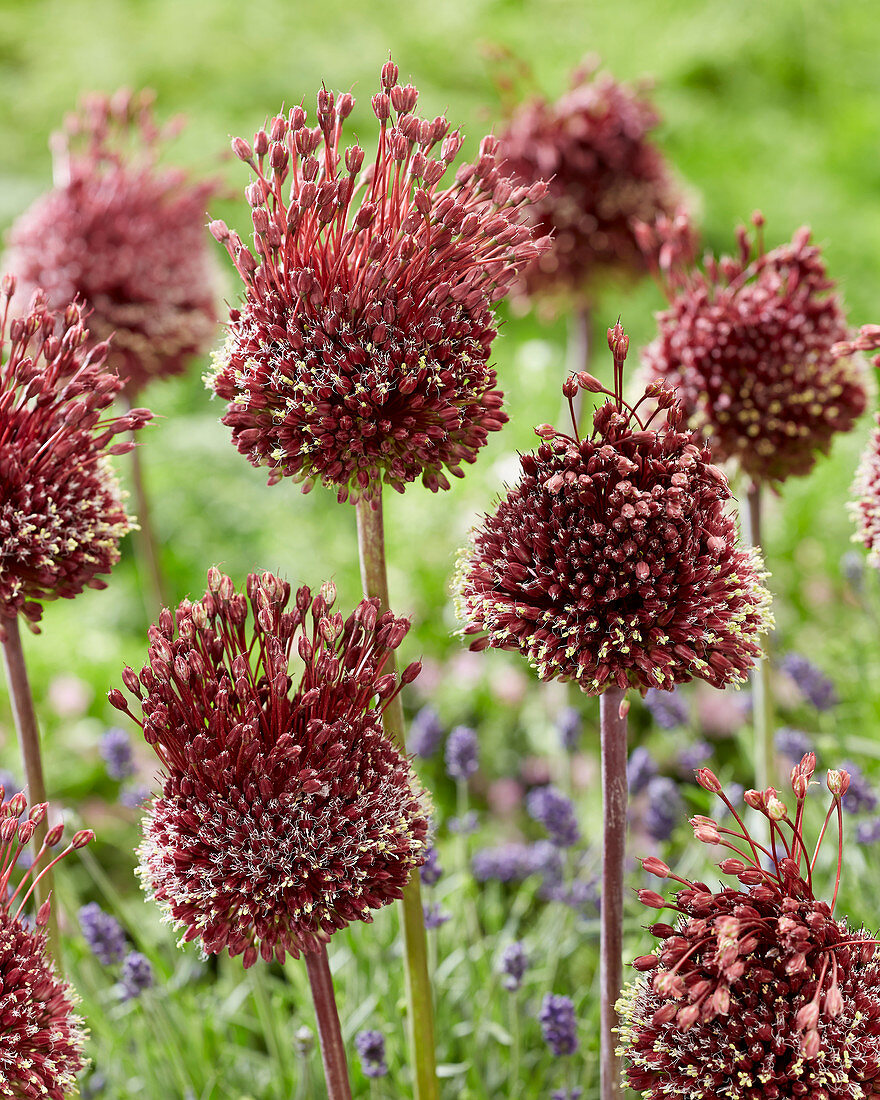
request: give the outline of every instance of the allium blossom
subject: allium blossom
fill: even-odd
[[[34,805],[28,813],[25,796],[20,792],[5,802],[5,792],[0,788],[0,896],[4,899],[0,904],[0,1095],[18,1100],[61,1100],[76,1089],[76,1076],[87,1064],[82,1052],[85,1036],[80,1017],[73,1011],[77,999],[71,987],[58,976],[48,955],[44,928],[50,917],[50,900],[45,901],[37,911],[35,924],[25,923],[24,910],[33,895],[37,879],[75,849],[81,849],[95,837],[89,829],[76,833],[66,848],[43,866],[43,860],[60,842],[64,825],[52,826],[30,868],[21,876],[16,875],[17,863],[47,813],[47,804]]]
[[[652,1100],[699,1100],[723,1096],[732,1100],[758,1100],[793,1097],[851,1100],[880,1094],[880,975],[876,939],[834,914],[843,860],[841,800],[850,779],[845,771],[829,771],[827,781],[832,798],[817,845],[806,842],[803,833],[805,799],[815,767],[815,754],[809,753],[790,772],[796,804],[793,815],[774,789],[745,792],[745,803],[764,817],[769,827],[769,848],[751,835],[715,776],[705,768],[698,773],[699,784],[722,799],[736,824],[728,830],[706,816],[691,820],[697,840],[730,851],[720,864],[722,872],[739,880],[739,888],[708,885],[678,877],[656,856],[643,861],[646,870],[662,879],[673,879],[682,888],[668,901],[652,890],[640,891],[641,902],[653,909],[671,908],[678,915],[677,924],[655,923],[650,930],[660,942],[653,953],[636,959],[633,966],[644,975],[625,991],[617,1008],[621,1016],[621,1052],[627,1059],[626,1075],[630,1087]],[[834,894],[830,903],[817,897],[816,866],[823,838],[833,815],[841,831]]]
[[[808,474],[820,453],[828,453],[835,433],[851,430],[866,406],[867,396],[861,360],[841,353],[839,344],[849,336],[845,316],[817,246],[810,243],[810,229],[799,229],[791,242],[765,252],[762,235],[763,217],[755,215],[756,243],[742,227],[738,235],[738,256],[717,259],[707,254],[702,270],[695,265],[698,238],[684,216],[660,219],[655,227],[640,226],[641,239],[671,306],[658,316],[659,335],[643,352],[648,377],[663,380],[675,387],[689,425],[707,437],[716,461],[734,459],[753,482],[778,484],[790,476]]]
[[[445,473],[462,476],[461,463],[474,461],[478,450],[507,419],[488,358],[497,329],[492,306],[506,294],[518,271],[544,247],[522,223],[524,204],[543,195],[543,184],[517,188],[498,171],[495,138],[484,138],[476,163],[462,165],[450,187],[439,186],[463,142],[444,117],[421,119],[414,113],[418,90],[397,84],[398,67],[389,61],[381,70],[381,90],[371,99],[380,132],[375,160],[361,173],[365,155],[358,143],[341,149],[343,124],[355,105],[351,95],[318,92],[316,126],[308,127],[306,111],[299,105],[256,133],[253,144],[235,137],[232,149],[256,174],[246,193],[252,209],[255,254],[220,220],[210,230],[226,247],[245,285],[244,304],[230,313],[229,338],[218,355],[212,386],[230,405],[224,419],[240,452],[256,466],[268,466],[270,484],[288,476],[310,488],[317,482],[337,487],[339,500],[375,497],[383,481],[400,491],[419,476],[431,490],[450,487]]]
[[[267,573],[247,578],[247,595],[235,592],[231,579],[212,568],[205,598],[162,613],[151,629],[148,662],[138,676],[126,667],[122,681],[141,704],[142,720],[134,718],[121,691],[110,692],[111,703],[139,723],[163,765],[163,788],[148,810],[140,853],[142,879],[170,920],[184,931],[183,942],[199,939],[206,954],[244,955],[244,965],[319,949],[337,929],[400,897],[412,871],[424,861],[428,826],[423,796],[408,761],[381,731],[382,709],[420,670],[415,663],[399,676],[383,670],[409,628],[408,620],[378,612],[378,600],[364,600],[347,619],[332,610],[336,591],[328,582],[317,596],[304,586],[292,595],[290,585]]]
[[[158,164],[163,140],[178,128],[176,121],[164,131],[153,121],[151,92],[132,93],[124,90],[111,97],[94,94],[83,99],[80,112],[67,119],[65,131],[54,138],[57,186],[36,201],[12,226],[5,266],[30,288],[43,287],[53,308],[62,308],[75,297],[83,300],[89,311],[89,326],[94,343],[113,337],[108,363],[125,382],[128,395],[136,395],[151,379],[182,373],[191,357],[207,350],[215,335],[216,269],[204,228],[207,201],[217,189],[215,182],[192,183],[183,171]]]
[[[536,429],[542,445],[521,458],[522,478],[471,536],[470,545],[461,553],[456,578],[458,614],[473,649],[492,647],[519,650],[544,679],[574,680],[588,694],[600,694],[610,686],[670,689],[697,676],[718,687],[742,682],[760,653],[758,638],[770,626],[769,600],[757,551],[738,549],[735,518],[725,509],[731,494],[724,474],[711,464],[709,450],[680,428],[682,415],[671,390],[657,383],[648,392],[666,412],[665,423],[654,429],[621,396],[621,377],[628,341],[619,325],[608,333],[615,360],[615,394],[583,371],[565,381],[564,392],[571,402],[579,387],[613,397],[595,411],[592,434],[581,439],[575,423],[573,437],[544,424]]]
[[[116,435],[143,427],[153,414],[137,408],[124,417],[103,416],[123,384],[105,369],[106,345],[89,348],[82,307],[73,303],[61,314],[52,313],[40,291],[13,319],[16,279],[7,275],[0,286],[0,619],[21,614],[33,624],[42,617],[41,601],[78,595],[86,587],[106,587],[98,575],[108,573],[119,558],[118,542],[133,523],[123,507],[121,491],[107,456],[125,453],[135,445],[131,442],[110,443]]]
[[[875,418],[875,425],[861,459],[852,489],[854,499],[850,505],[851,514],[857,528],[853,539],[864,544],[868,551],[868,563],[874,567],[880,569],[880,413]],[[834,349],[838,355],[847,356],[880,348],[880,325],[864,325],[853,340],[843,342]],[[876,367],[880,367],[880,356],[876,356],[873,361]],[[861,581],[854,586],[860,589]]]
[[[543,233],[552,233],[552,245],[529,265],[515,291],[530,296],[545,294],[580,296],[591,291],[590,284],[612,272],[632,276],[645,275],[649,268],[633,231],[633,220],[653,222],[660,214],[672,212],[680,198],[662,154],[649,137],[660,121],[643,88],[630,88],[586,65],[574,72],[569,90],[553,104],[539,97],[523,104],[500,135],[504,170],[525,186],[540,178],[548,180],[548,192],[530,211],[533,222]]]

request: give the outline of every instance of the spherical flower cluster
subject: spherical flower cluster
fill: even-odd
[[[648,377],[664,380],[675,387],[690,426],[702,432],[711,443],[716,461],[734,459],[755,483],[778,483],[793,475],[808,474],[819,453],[828,453],[835,432],[850,431],[866,406],[867,394],[860,360],[841,355],[837,345],[849,335],[844,314],[817,247],[810,243],[810,231],[803,227],[790,242],[765,253],[760,230],[764,220],[756,214],[757,247],[741,228],[738,257],[707,257],[703,271],[695,266],[696,238],[685,218],[660,219],[656,227],[640,226],[640,236],[670,301],[670,309],[658,315],[659,335],[643,352]]]
[[[61,1100],[76,1089],[76,1075],[87,1065],[82,1053],[85,1036],[80,1017],[74,1012],[75,995],[69,984],[59,978],[48,955],[44,928],[49,918],[50,904],[48,900],[39,907],[33,927],[25,923],[22,912],[33,895],[36,879],[75,849],[81,849],[95,837],[89,829],[76,833],[67,847],[44,866],[44,858],[60,843],[63,827],[59,824],[48,830],[44,842],[30,867],[22,877],[14,878],[17,862],[48,812],[46,804],[33,806],[28,813],[25,797],[21,792],[4,802],[5,792],[0,788],[0,896],[4,899],[0,904],[0,1095],[18,1100]]]
[[[31,288],[43,287],[53,308],[62,308],[76,297],[87,305],[93,343],[114,336],[107,361],[126,383],[126,393],[136,395],[151,379],[181,373],[191,357],[206,350],[215,334],[215,267],[204,228],[206,203],[217,187],[214,183],[191,183],[182,171],[159,166],[158,158],[164,134],[152,117],[152,94],[122,91],[111,98],[93,94],[83,101],[80,112],[67,120],[65,132],[55,138],[57,185],[33,204],[13,225],[5,266]]]
[[[164,765],[163,790],[149,807],[140,854],[142,878],[170,920],[184,931],[184,942],[199,938],[206,953],[244,954],[244,964],[317,950],[337,930],[353,920],[371,920],[370,911],[400,897],[413,870],[423,862],[428,826],[422,795],[408,761],[382,732],[381,712],[398,691],[420,671],[416,663],[398,675],[383,671],[409,628],[409,621],[378,611],[378,600],[364,600],[347,619],[332,610],[336,590],[327,583],[316,596],[305,586],[292,595],[290,585],[267,573],[248,577],[247,594],[235,592],[232,581],[212,568],[205,598],[162,613],[150,632],[149,658],[139,677],[128,667],[122,677],[127,688],[141,702],[143,734]],[[110,702],[134,718],[121,691],[113,690]]]
[[[653,222],[658,215],[672,212],[679,198],[662,154],[649,138],[660,119],[642,89],[631,89],[589,66],[575,71],[570,90],[553,104],[539,98],[523,104],[500,135],[504,157],[503,169],[524,185],[539,179],[549,180],[547,194],[531,211],[534,223],[545,233],[552,233],[552,246],[528,266],[516,292],[530,296],[550,293],[580,296],[589,292],[590,283],[613,272],[634,276],[646,275],[648,268],[632,227],[633,219]]]
[[[219,354],[212,387],[230,406],[224,419],[240,452],[256,466],[269,466],[271,484],[288,475],[309,488],[318,481],[337,488],[340,500],[374,499],[383,481],[400,491],[419,476],[432,491],[449,487],[446,471],[456,476],[506,419],[488,358],[497,329],[492,306],[507,293],[516,273],[544,247],[522,223],[526,203],[543,195],[543,184],[517,188],[498,171],[495,138],[484,138],[476,163],[463,165],[450,187],[439,186],[463,142],[444,117],[421,119],[414,113],[418,90],[397,83],[398,68],[390,61],[382,68],[381,89],[371,101],[379,126],[378,154],[362,174],[364,152],[357,143],[341,151],[342,125],[354,107],[352,95],[318,92],[316,126],[308,127],[302,106],[277,117],[249,143],[236,137],[232,149],[256,174],[246,193],[252,208],[255,254],[223,222],[212,222],[211,231],[226,247],[245,284],[245,303],[230,313],[229,339]]]
[[[791,1097],[843,1100],[880,1095],[880,965],[877,960],[877,941],[834,914],[843,856],[841,837],[834,895],[830,904],[816,897],[814,876],[822,837],[833,814],[841,827],[841,799],[849,782],[845,770],[827,773],[832,799],[817,847],[803,837],[804,803],[815,767],[815,756],[808,753],[790,773],[797,804],[793,816],[774,788],[745,792],[745,802],[765,818],[772,839],[769,848],[752,837],[711,771],[697,773],[701,786],[722,798],[737,827],[725,829],[706,816],[691,819],[697,840],[728,849],[731,854],[720,862],[721,871],[739,880],[739,889],[723,885],[716,889],[675,876],[656,856],[643,861],[646,871],[682,884],[674,898],[666,901],[651,889],[639,892],[642,902],[653,909],[670,908],[678,914],[677,924],[657,923],[650,928],[659,943],[654,953],[636,959],[633,966],[644,975],[626,990],[619,1003],[621,1044],[629,1086],[651,1100],[700,1100],[722,1096],[734,1100],[774,1100]]]
[[[717,687],[741,682],[760,653],[758,638],[770,625],[769,600],[758,555],[736,547],[736,522],[725,506],[731,494],[725,477],[690,433],[680,430],[681,414],[671,391],[658,384],[648,391],[667,412],[665,423],[653,431],[621,397],[620,385],[627,340],[619,325],[608,334],[615,356],[616,394],[595,412],[592,435],[581,439],[575,426],[573,438],[544,424],[536,430],[542,441],[537,451],[521,457],[521,480],[472,534],[470,544],[461,554],[456,578],[458,611],[465,636],[478,635],[470,646],[520,650],[543,679],[575,680],[586,693],[600,694],[610,686],[669,689],[696,676]],[[571,402],[579,385],[594,392],[606,392],[595,379],[583,372],[566,381],[564,391]]]
[[[124,453],[135,445],[130,442],[110,444],[114,436],[143,427],[153,414],[137,408],[124,417],[103,416],[121,387],[119,379],[104,370],[105,344],[87,351],[88,336],[80,305],[69,305],[61,315],[51,312],[42,293],[35,294],[28,307],[12,320],[15,278],[6,276],[0,286],[0,632],[3,618],[23,614],[32,624],[40,621],[42,600],[75,596],[86,587],[104,588],[98,574],[108,573],[119,557],[118,542],[132,524],[123,507],[120,488],[108,462],[108,456]]]

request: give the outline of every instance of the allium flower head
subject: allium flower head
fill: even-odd
[[[424,799],[408,761],[382,733],[381,710],[420,670],[412,664],[399,676],[384,669],[409,628],[409,621],[378,611],[378,600],[364,600],[347,619],[333,609],[335,590],[328,582],[316,596],[305,586],[292,594],[290,585],[267,573],[248,577],[247,594],[235,592],[231,579],[212,568],[205,598],[162,613],[150,632],[149,658],[139,677],[128,667],[122,677],[127,688],[141,702],[143,734],[164,765],[163,789],[148,811],[140,853],[142,879],[186,941],[199,938],[206,953],[244,954],[244,965],[317,949],[336,930],[399,897],[413,870],[423,862],[428,828]],[[113,690],[110,702],[133,717],[121,691]]]
[[[342,126],[354,107],[352,95],[319,91],[314,128],[299,105],[256,133],[253,144],[235,137],[232,148],[257,177],[247,188],[254,226],[254,254],[223,222],[212,222],[211,231],[226,247],[246,286],[243,306],[231,311],[228,342],[219,354],[212,387],[230,406],[224,419],[240,452],[256,466],[269,466],[271,484],[288,475],[309,488],[318,481],[337,488],[340,500],[374,496],[383,481],[400,491],[419,476],[431,490],[450,487],[445,473],[462,476],[461,463],[473,461],[489,434],[505,422],[494,370],[487,365],[496,325],[492,307],[507,292],[518,271],[544,247],[522,223],[524,204],[541,196],[544,184],[516,188],[498,169],[495,138],[484,138],[476,163],[463,165],[450,186],[440,186],[463,141],[444,117],[421,119],[415,114],[417,89],[397,84],[398,67],[389,61],[382,69],[381,88],[371,101],[379,126],[377,155],[362,173],[365,154],[357,143],[342,149]]]
[[[866,406],[867,397],[861,361],[842,354],[835,345],[849,336],[843,309],[808,229],[799,229],[791,243],[764,252],[761,231],[763,217],[755,215],[756,244],[741,227],[737,257],[706,257],[702,271],[694,263],[698,240],[684,216],[659,220],[656,227],[640,226],[640,236],[670,301],[670,309],[658,315],[659,335],[643,352],[648,375],[675,386],[689,425],[706,436],[717,461],[735,460],[755,483],[780,483],[790,476],[809,473],[819,453],[828,453],[835,432],[850,431]]]
[[[33,895],[36,878],[75,849],[81,849],[95,837],[89,829],[76,833],[65,849],[46,863],[50,850],[60,844],[63,826],[57,825],[48,830],[45,840],[31,867],[22,875],[17,875],[17,863],[47,811],[47,804],[33,806],[28,813],[24,794],[18,793],[4,802],[5,792],[0,788],[0,898],[4,899],[0,904],[0,1095],[18,1100],[61,1100],[76,1089],[76,1075],[87,1065],[82,1053],[85,1036],[81,1020],[73,1010],[77,999],[71,987],[58,976],[48,955],[44,927],[49,919],[50,900],[40,905],[33,927],[23,921],[23,910]]]
[[[680,428],[681,412],[671,391],[658,383],[648,392],[666,412],[665,423],[653,430],[621,397],[621,374],[628,341],[619,324],[608,335],[615,358],[615,395],[595,412],[592,433],[581,440],[544,424],[535,430],[543,441],[537,450],[521,457],[521,480],[472,534],[470,544],[461,554],[456,578],[458,614],[473,648],[519,649],[544,679],[575,680],[585,693],[600,694],[610,686],[669,689],[697,676],[717,687],[741,682],[760,653],[758,637],[770,624],[769,599],[758,554],[737,548],[735,519],[725,508],[731,494],[724,474],[711,464],[709,450]],[[563,391],[571,401],[578,388],[609,393],[584,371],[566,380]]]
[[[850,510],[857,527],[853,539],[864,544],[868,551],[868,561],[874,568],[880,568],[880,415],[875,415],[875,425],[861,459],[852,489],[854,499],[850,505]],[[853,340],[843,342],[835,348],[835,352],[843,356],[880,349],[880,325],[864,325]],[[875,367],[880,367],[880,354],[873,359]],[[860,589],[860,581],[853,586]]]
[[[552,246],[528,266],[516,291],[530,296],[547,293],[579,296],[587,292],[590,283],[612,271],[630,276],[646,275],[648,268],[632,227],[633,219],[652,222],[660,214],[672,212],[680,199],[662,155],[649,138],[660,120],[644,89],[626,87],[587,64],[574,72],[570,90],[554,103],[537,98],[521,106],[500,136],[505,159],[502,168],[525,186],[538,179],[549,180],[547,194],[531,210],[533,220],[543,233],[553,233]]]
[[[842,833],[837,868],[837,884],[830,904],[817,896],[816,863],[832,815],[842,830],[841,799],[849,783],[846,771],[829,771],[827,781],[832,797],[818,845],[804,841],[804,802],[816,764],[812,752],[791,770],[795,806],[792,813],[773,788],[745,793],[746,804],[765,818],[772,838],[769,849],[751,835],[714,775],[705,768],[697,774],[702,787],[721,797],[736,822],[728,831],[706,816],[692,818],[696,839],[731,853],[719,863],[723,873],[738,879],[739,887],[709,885],[680,878],[655,856],[642,862],[650,873],[675,880],[681,887],[669,901],[649,889],[639,892],[644,905],[657,909],[669,908],[678,914],[677,924],[656,923],[650,929],[660,942],[653,953],[636,959],[633,966],[644,975],[625,991],[619,1004],[621,1049],[628,1063],[625,1073],[631,1088],[651,1099],[707,1100],[722,1096],[731,1100],[797,1097],[837,1100],[876,1096],[880,1090],[880,974],[876,939],[834,914],[843,858]]]
[[[78,595],[86,587],[105,588],[99,575],[108,573],[119,557],[118,543],[133,522],[124,510],[121,492],[107,456],[125,453],[135,445],[131,442],[111,443],[114,436],[143,427],[153,414],[139,408],[122,417],[104,416],[122,385],[117,377],[105,371],[106,344],[89,349],[82,307],[72,303],[60,314],[52,313],[40,291],[13,320],[16,279],[7,275],[0,285],[0,619],[20,613],[33,624],[42,616],[41,601]]]
[[[114,335],[107,362],[123,379],[129,394],[137,394],[151,379],[181,373],[191,357],[206,350],[215,334],[215,267],[204,225],[207,201],[217,188],[213,182],[192,183],[182,171],[158,164],[162,141],[180,127],[177,121],[163,131],[152,118],[152,92],[130,93],[124,89],[112,97],[93,94],[83,100],[80,111],[67,120],[64,132],[54,138],[57,185],[33,204],[12,227],[6,265],[25,285],[44,288],[52,308],[62,308],[76,297],[86,302],[93,343]]]

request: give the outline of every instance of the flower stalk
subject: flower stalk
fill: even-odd
[[[401,899],[408,1012],[408,1037],[415,1084],[415,1100],[436,1100],[439,1095],[436,1070],[433,1006],[428,964],[427,940],[421,896],[419,873],[414,871]],[[357,527],[362,586],[366,598],[379,598],[381,613],[388,609],[389,603],[381,483],[370,500],[362,497],[357,503]],[[401,751],[405,751],[405,724],[401,698],[397,694],[383,712],[383,724],[386,734]],[[387,671],[395,672],[393,655]]]
[[[319,950],[306,952],[304,956],[315,1008],[321,1053],[327,1089],[328,1100],[352,1100],[347,1063],[326,946],[322,945]]]
[[[765,789],[776,772],[774,743],[775,719],[771,680],[771,656],[768,636],[764,646],[764,656],[756,662],[752,675],[754,743],[753,747],[756,784],[759,789]],[[753,484],[748,492],[749,535],[752,546],[763,555],[762,530],[761,488],[759,484]]]
[[[145,602],[151,619],[157,616],[163,607],[168,606],[168,595],[160,563],[158,543],[152,521],[152,513],[144,480],[139,446],[134,445],[131,456],[131,481],[135,502],[137,525],[132,529],[136,554],[143,580]],[[125,398],[130,414],[131,402],[126,393]]]

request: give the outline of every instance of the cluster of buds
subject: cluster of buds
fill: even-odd
[[[138,699],[143,717],[134,717],[121,690],[110,691],[110,702],[138,723],[164,766],[163,790],[148,810],[140,856],[143,882],[188,941],[199,938],[206,953],[244,954],[244,965],[319,949],[334,931],[399,897],[413,870],[424,861],[428,825],[424,797],[408,761],[382,733],[381,713],[401,688],[419,673],[417,662],[398,675],[385,669],[410,626],[407,620],[378,610],[378,600],[364,600],[347,619],[333,608],[336,590],[329,582],[314,596],[306,586],[293,593],[289,584],[268,573],[248,577],[246,593],[237,593],[231,580],[213,568],[203,600],[164,610],[150,632],[149,659],[139,676],[129,667],[123,673],[124,686]]]
[[[192,356],[207,350],[215,334],[215,270],[204,228],[204,213],[208,200],[218,190],[214,182],[191,183],[183,171],[159,165],[162,144],[180,129],[179,119],[160,129],[152,115],[153,93],[122,90],[111,97],[95,94],[85,97],[78,112],[67,119],[64,131],[53,138],[56,186],[34,203],[12,226],[5,265],[30,289],[42,287],[52,307],[58,309],[80,297],[90,310],[89,324],[93,343],[114,336],[107,362],[125,382],[128,396],[135,396],[151,379],[181,373]]]
[[[463,142],[444,117],[420,119],[415,113],[418,90],[398,83],[398,67],[389,61],[381,70],[381,89],[371,101],[380,130],[376,157],[364,170],[365,151],[357,144],[341,149],[343,125],[355,106],[351,95],[318,92],[316,126],[308,126],[306,109],[298,105],[255,134],[253,144],[235,137],[232,149],[256,176],[245,192],[252,209],[254,252],[220,220],[211,223],[211,232],[226,247],[246,287],[243,305],[231,311],[228,341],[218,354],[212,386],[230,405],[224,419],[240,452],[256,466],[270,467],[270,484],[289,476],[309,488],[318,481],[336,487],[340,499],[374,498],[383,481],[400,491],[419,476],[431,490],[450,487],[445,473],[462,476],[461,463],[474,461],[489,432],[500,429],[506,418],[488,359],[496,332],[493,305],[506,294],[517,273],[545,247],[523,223],[525,206],[544,195],[544,183],[518,188],[499,171],[496,139],[484,138],[477,162],[461,166],[452,185],[440,187]]]
[[[574,72],[570,88],[556,103],[537,98],[520,107],[500,136],[505,159],[502,167],[523,185],[538,179],[549,180],[547,195],[531,209],[532,219],[543,233],[553,233],[553,246],[528,266],[514,293],[531,297],[548,294],[578,296],[588,293],[596,279],[612,272],[629,276],[646,275],[647,263],[633,231],[633,221],[653,222],[659,215],[673,211],[679,198],[665,160],[650,138],[660,119],[643,88],[628,88],[589,64]]]
[[[120,433],[141,429],[153,415],[146,409],[134,409],[123,417],[102,416],[120,390],[122,381],[105,370],[107,344],[90,347],[82,305],[70,304],[61,314],[52,313],[42,292],[36,292],[29,305],[13,317],[16,279],[6,275],[0,284],[0,619],[21,613],[34,624],[42,615],[41,600],[78,595],[85,587],[105,587],[98,575],[108,573],[119,557],[118,542],[132,524],[123,507],[121,492],[107,459],[132,449],[134,442],[111,442]]]
[[[740,889],[723,886],[717,889],[676,876],[664,862],[654,857],[642,861],[649,874],[681,884],[673,899],[665,899],[651,889],[638,892],[646,907],[679,913],[678,924],[656,923],[649,929],[660,942],[654,953],[635,959],[634,967],[647,976],[627,989],[620,1003],[622,1052],[628,1059],[627,1077],[631,1087],[649,1097],[729,1097],[733,1100],[802,1096],[832,1100],[880,1095],[880,968],[876,956],[877,940],[834,915],[843,859],[841,801],[850,781],[846,771],[828,771],[827,786],[832,798],[816,845],[808,848],[803,829],[805,800],[817,764],[810,752],[791,770],[794,815],[774,788],[746,791],[744,802],[768,822],[769,847],[755,839],[709,769],[697,771],[698,784],[723,801],[736,826],[730,829],[703,815],[691,819],[697,841],[731,852],[719,865],[722,872],[738,880]],[[830,904],[816,897],[813,882],[820,850],[830,821],[836,815],[840,838],[834,894]]]
[[[75,995],[69,985],[58,978],[47,955],[47,943],[44,928],[50,917],[50,899],[45,900],[35,915],[34,928],[24,922],[24,911],[35,891],[36,884],[56,863],[95,838],[91,829],[77,832],[64,850],[44,865],[44,860],[62,841],[63,823],[50,828],[32,864],[23,876],[15,877],[18,862],[49,810],[46,804],[35,805],[28,811],[25,795],[19,792],[6,801],[4,789],[0,787],[0,928],[0,1094],[22,1100],[60,1100],[75,1089],[77,1073],[86,1066],[82,1052],[85,1036],[80,1018],[74,1012]]]
[[[848,337],[845,314],[808,228],[798,230],[791,243],[764,252],[762,234],[763,216],[755,214],[756,241],[741,227],[738,233],[738,256],[717,259],[707,254],[702,270],[695,265],[698,241],[685,215],[638,226],[639,239],[671,304],[658,318],[659,335],[643,352],[648,376],[665,380],[675,387],[690,426],[706,435],[717,461],[735,460],[753,482],[775,484],[810,471],[819,453],[828,453],[834,434],[851,430],[867,403],[861,363],[841,354],[838,345]]]
[[[718,687],[739,683],[760,654],[758,638],[770,625],[769,601],[757,552],[738,548],[735,520],[726,507],[731,494],[724,474],[711,463],[708,449],[682,428],[682,413],[672,389],[655,382],[633,407],[622,397],[622,375],[629,342],[619,323],[607,332],[614,363],[615,390],[610,391],[585,371],[571,376],[563,387],[572,409],[572,437],[544,424],[535,430],[542,441],[537,451],[521,457],[522,478],[472,536],[460,559],[456,579],[458,613],[473,650],[490,646],[521,651],[544,679],[575,680],[585,693],[600,694],[610,686],[667,689],[697,676]],[[610,397],[595,411],[591,436],[580,438],[572,402],[578,389]],[[644,420],[639,410],[646,400],[656,407]],[[665,413],[665,420],[652,430],[652,421]]]

